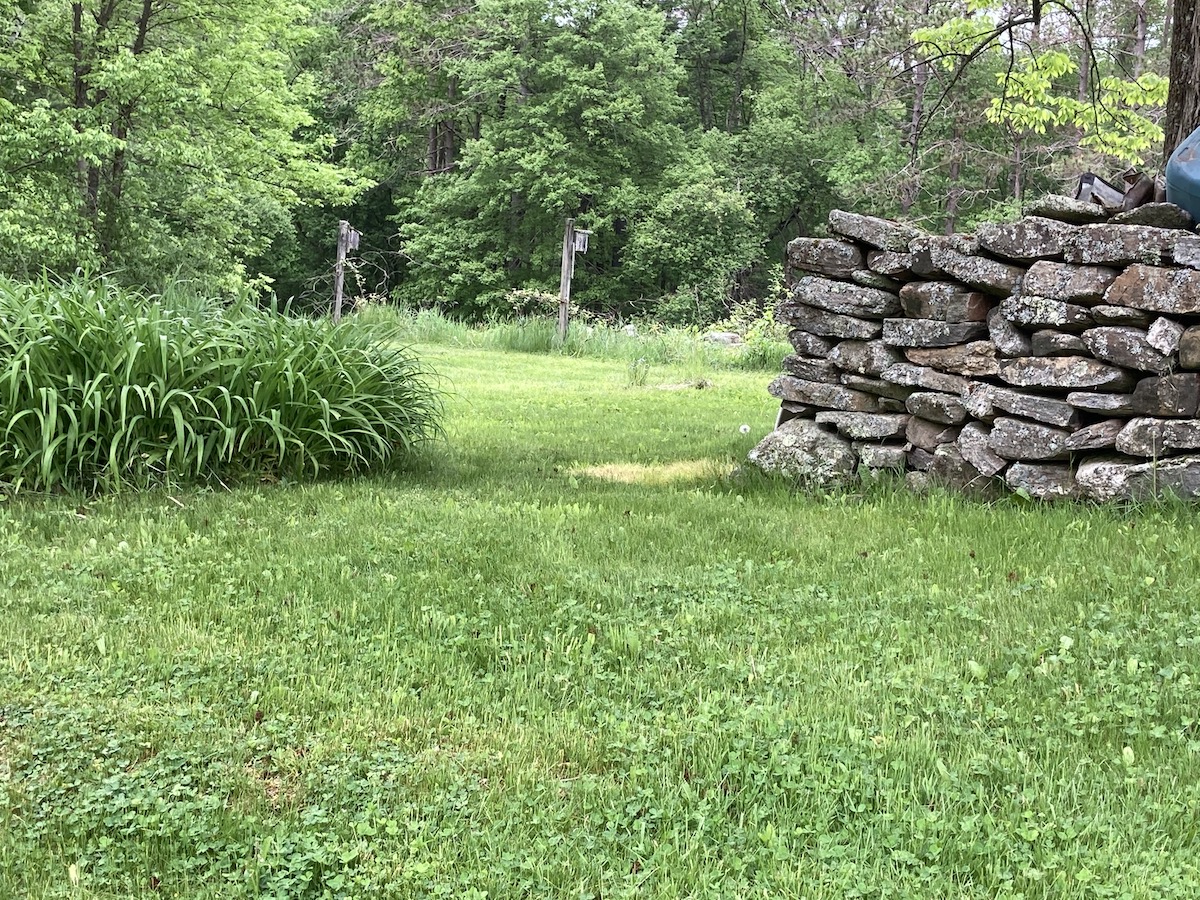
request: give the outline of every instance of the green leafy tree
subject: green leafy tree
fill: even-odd
[[[5,53],[0,54],[0,256],[12,272],[29,273],[44,266],[61,271],[81,266],[117,270],[128,280],[154,286],[175,275],[233,288],[244,281],[243,260],[266,247],[274,235],[287,228],[294,210],[317,199],[346,198],[352,191],[346,174],[322,162],[328,142],[314,130],[307,104],[313,96],[313,79],[295,67],[296,54],[312,37],[309,8],[292,0],[247,0],[234,4],[212,0],[28,0],[18,7],[9,3]]]

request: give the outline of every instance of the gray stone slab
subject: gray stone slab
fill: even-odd
[[[933,244],[930,249],[930,256],[933,266],[956,280],[990,294],[1002,297],[1010,295],[1020,287],[1025,270],[1021,267],[959,252]]]
[[[1200,326],[1187,327],[1181,336],[1178,350],[1180,366],[1184,369],[1200,369]]]
[[[863,251],[855,244],[835,239],[823,238],[801,238],[793,239],[787,246],[787,260],[794,270],[847,279],[857,270],[863,268],[866,263]]]
[[[1134,463],[1118,458],[1089,459],[1080,465],[1076,474],[1077,483],[1088,498],[1103,502],[1118,500],[1141,500],[1168,495],[1189,499],[1200,497],[1200,456],[1187,455],[1145,463]]]
[[[991,429],[987,426],[977,422],[970,422],[963,426],[956,443],[963,458],[970,462],[982,475],[993,476],[1000,473],[1009,463],[996,454],[991,448],[989,440]]]
[[[748,460],[765,472],[816,484],[828,484],[846,481],[853,475],[857,461],[850,442],[812,420],[797,418],[785,422],[765,437],[748,455]]]
[[[783,301],[776,307],[775,318],[780,323],[820,337],[844,339],[868,340],[879,336],[882,331],[882,323],[834,313],[799,302],[793,298]]]
[[[1083,332],[1082,338],[1092,356],[1101,361],[1134,370],[1164,375],[1173,368],[1173,357],[1162,353],[1150,345],[1146,331],[1123,326],[1105,326]]]
[[[1136,327],[1147,327],[1150,323],[1151,315],[1143,311],[1127,307],[1100,304],[1090,307],[1091,316],[1097,325],[1112,325]]]
[[[834,384],[839,384],[840,369],[831,362],[817,358],[809,358],[793,354],[786,357],[781,364],[785,373],[804,380]]]
[[[1079,335],[1053,330],[1038,330],[1032,336],[1032,355],[1041,357],[1054,356],[1064,356],[1086,354],[1088,350],[1087,346]]]
[[[769,393],[777,398],[832,410],[862,412],[878,412],[878,399],[873,395],[853,390],[841,385],[834,385],[810,381],[783,374],[775,379],[768,387]]]
[[[1190,373],[1182,373],[1166,376],[1145,378],[1138,382],[1132,393],[1130,404],[1137,415],[1145,416],[1189,418],[1195,417],[1200,406],[1200,374]]]
[[[1023,209],[1023,215],[1028,216],[1044,217],[1075,224],[1085,224],[1105,222],[1109,216],[1103,208],[1096,204],[1059,195],[1047,195],[1026,204]]]
[[[864,375],[877,376],[888,366],[905,361],[902,353],[877,339],[876,341],[842,341],[832,348],[829,354],[829,360],[845,371]]]
[[[982,223],[975,229],[980,248],[991,254],[1013,261],[1027,263],[1042,259],[1061,257],[1065,238],[1074,231],[1074,226],[1055,219],[1034,216],[1030,216],[1013,223],[1002,224]]]
[[[1105,414],[1132,415],[1134,411],[1132,401],[1132,394],[1118,393],[1073,391],[1067,394],[1066,400],[1068,404],[1077,409],[1095,413]]]
[[[899,401],[898,411],[904,411],[904,400],[914,391],[913,387],[889,382],[876,378],[847,373],[840,376],[840,383],[850,389],[875,395],[883,399],[893,399]],[[881,407],[880,411],[889,411]]]
[[[1109,388],[1115,390],[1123,390],[1133,385],[1135,378],[1122,369],[1082,356],[1068,357],[1046,358],[1030,357],[1005,360],[1000,363],[999,377],[1009,384],[1019,387],[1037,387],[1064,390],[1077,390],[1093,388]]]
[[[906,280],[913,277],[912,267],[912,256],[907,250],[900,252],[881,250],[870,250],[867,255],[867,265],[870,270],[879,274],[899,280]]]
[[[1017,297],[1010,297],[1001,303],[1000,310],[1005,319],[1019,326],[1034,328],[1049,328],[1061,330],[1081,330],[1094,326],[1094,320],[1086,307],[1032,295],[1024,295]]]
[[[1123,306],[1170,315],[1188,315],[1200,313],[1200,271],[1192,269],[1169,269],[1145,265],[1131,265],[1111,285],[1105,295],[1105,304]]]
[[[955,395],[936,392],[915,392],[906,399],[906,408],[909,413],[932,422],[951,425],[960,424],[966,420],[967,414],[960,398]]]
[[[990,341],[975,341],[970,343],[944,348],[909,348],[904,351],[905,357],[912,363],[964,376],[978,377],[995,375],[998,371],[997,351],[995,344]]]
[[[986,326],[980,323],[951,323],[925,319],[911,319],[889,318],[883,322],[883,342],[898,347],[946,347],[969,342],[986,335],[987,331]]]
[[[1060,465],[1018,462],[1011,465],[1005,474],[1005,481],[1012,490],[1023,493],[1036,500],[1049,501],[1075,499],[1081,496],[1081,491],[1077,483],[1075,474],[1068,465]]]
[[[821,277],[806,276],[797,280],[793,287],[793,297],[802,303],[837,314],[867,319],[882,318],[897,314],[901,308],[898,296],[891,292]]]
[[[944,373],[931,368],[918,366],[907,363],[900,363],[889,367],[882,372],[880,377],[885,381],[910,387],[961,395],[969,383],[967,379],[960,376]]]
[[[841,434],[854,440],[880,440],[904,435],[909,416],[905,414],[879,414],[848,412],[822,411],[815,414],[815,419],[818,423],[832,425]]]
[[[1111,448],[1115,446],[1116,438],[1126,423],[1124,419],[1113,418],[1104,420],[1073,432],[1067,442],[1067,449],[1072,452],[1092,451]]]
[[[989,310],[994,306],[994,302],[981,292],[971,290],[955,282],[919,281],[909,283],[901,288],[899,295],[905,315],[911,318],[935,320],[950,322],[985,322]]]
[[[1040,461],[1063,458],[1067,455],[1066,442],[1070,435],[1070,431],[1052,426],[1011,417],[999,417],[994,420],[989,438],[989,445],[994,453],[1004,459]]]
[[[1154,320],[1147,330],[1147,341],[1152,348],[1169,357],[1178,351],[1185,329],[1183,325],[1171,319],[1161,317]]]
[[[1118,213],[1109,221],[1114,224],[1142,225],[1166,229],[1174,229],[1190,231],[1195,227],[1195,221],[1189,213],[1173,203],[1163,202],[1146,203],[1131,210]]]
[[[1115,446],[1119,452],[1134,456],[1157,458],[1175,451],[1200,449],[1200,419],[1166,419],[1147,417],[1137,417],[1127,421],[1116,437]]]
[[[1074,428],[1080,423],[1079,413],[1069,404],[1058,399],[998,386],[975,383],[963,394],[964,407],[976,418],[991,419],[1001,412],[1061,427]]]
[[[1176,244],[1182,233],[1176,230],[1137,225],[1102,224],[1081,227],[1064,242],[1064,257],[1067,262],[1080,264],[1122,267],[1137,263],[1155,266],[1172,261]]]
[[[1032,265],[1022,282],[1022,293],[1080,305],[1091,305],[1102,300],[1107,289],[1119,275],[1118,270],[1109,267],[1076,265],[1049,261],[1039,261]]]
[[[947,425],[943,423],[937,423],[914,416],[909,419],[906,428],[906,439],[912,446],[932,453],[939,445],[956,441],[961,429],[957,426]],[[921,468],[915,464],[913,468]]]
[[[853,445],[859,456],[860,468],[864,467],[876,470],[903,470],[907,463],[907,450],[902,446],[862,443]]]
[[[910,242],[924,233],[920,229],[910,226],[876,217],[852,213],[841,210],[831,210],[828,221],[830,230],[838,234],[860,241],[878,249],[902,253],[907,251]]]
[[[1005,318],[1000,307],[990,310],[986,319],[990,341],[996,346],[998,355],[1006,357],[1021,357],[1031,355],[1031,339],[1029,335]]]
[[[834,343],[822,337],[799,329],[792,329],[788,336],[789,341],[798,354],[810,357],[827,357]]]

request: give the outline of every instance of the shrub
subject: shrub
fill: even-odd
[[[70,282],[26,284],[0,279],[0,456],[0,484],[10,490],[68,488],[92,490],[244,475],[314,476],[386,467],[406,457],[416,444],[437,434],[440,405],[426,373],[383,325],[291,318],[241,302],[229,307],[177,294],[152,299],[119,290],[107,281],[78,278]]]

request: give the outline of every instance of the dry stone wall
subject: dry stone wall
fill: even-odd
[[[1109,219],[1097,205],[1053,196],[1038,204],[1019,222],[981,226],[974,235],[933,236],[903,224],[841,211],[829,215],[830,238],[798,238],[787,247],[789,295],[776,309],[794,349],[768,390],[781,401],[779,425],[750,455],[764,469],[817,481],[844,479],[881,470],[901,470],[916,488],[935,480],[963,488],[993,489],[1000,484],[1038,498],[1134,499],[1165,490],[1200,497],[1200,240],[1188,215],[1170,204],[1155,204]]]

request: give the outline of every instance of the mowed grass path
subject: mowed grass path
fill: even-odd
[[[1109,509],[975,504],[940,495],[916,498],[890,488],[815,498],[729,470],[772,423],[765,375],[716,372],[705,390],[681,386],[697,374],[655,367],[638,387],[624,363],[426,347],[448,388],[448,441],[408,475],[308,486],[12,503],[0,507],[0,897],[460,897],[473,898],[762,897],[1197,897],[1200,893],[1200,621],[1194,513],[1183,508]]]

